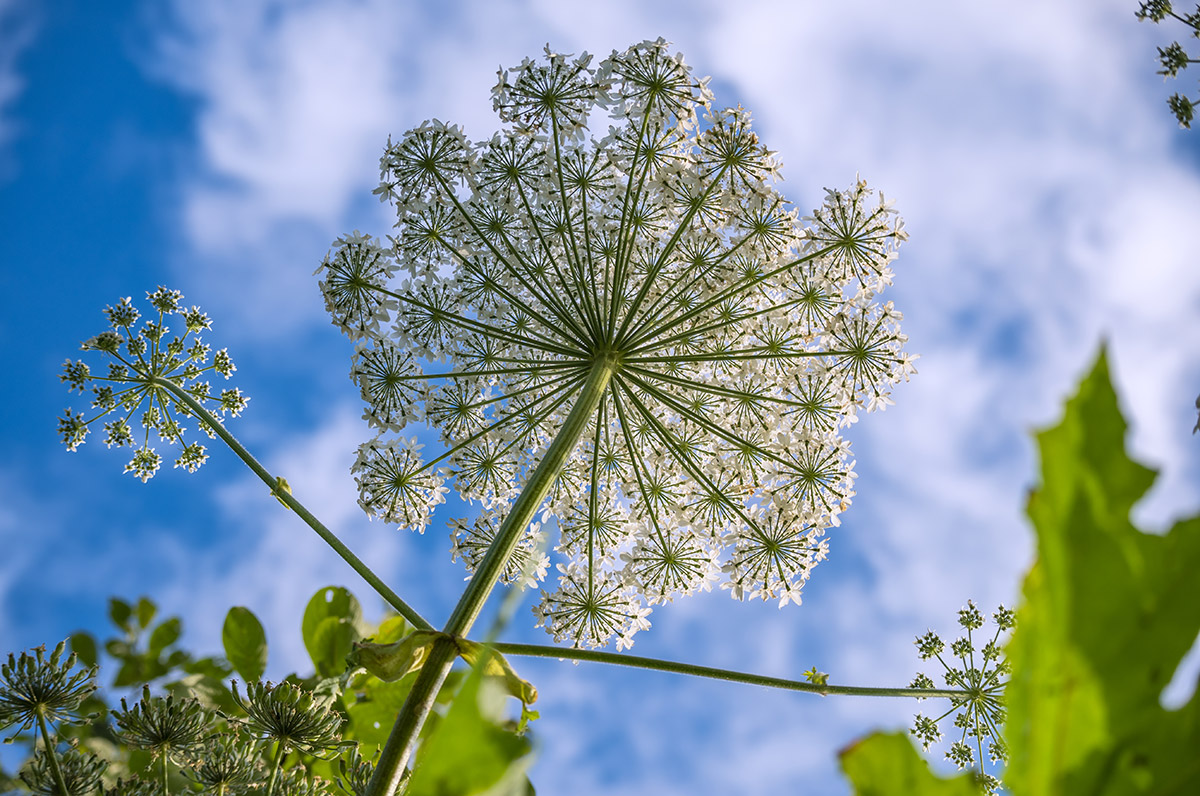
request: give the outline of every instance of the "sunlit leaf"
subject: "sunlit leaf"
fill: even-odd
[[[343,587],[330,586],[319,590],[308,603],[303,616],[302,625],[303,640],[319,676],[327,677],[342,671],[345,665],[345,656],[349,653],[351,643],[361,637],[361,608],[356,598]]]
[[[531,760],[531,742],[498,725],[499,718],[484,706],[488,699],[485,689],[495,685],[483,677],[482,666],[476,666],[467,678],[445,717],[419,748],[406,796],[440,796],[450,794],[465,796],[487,792],[490,796],[527,793],[529,786],[524,772]]]
[[[1104,352],[1067,405],[1062,423],[1037,435],[1042,461],[1042,483],[1030,497],[1028,511],[1037,535],[1037,561],[1024,582],[1024,600],[1008,655],[1014,670],[1007,696],[1009,704],[1008,737],[1011,759],[1004,781],[1019,796],[1200,794],[1200,703],[1195,696],[1180,710],[1166,710],[1160,706],[1160,695],[1200,630],[1200,517],[1179,522],[1165,535],[1144,534],[1130,522],[1130,510],[1152,485],[1154,472],[1128,458],[1124,448],[1126,428],[1110,379]]]
[[[875,733],[848,746],[839,753],[841,768],[854,787],[855,796],[978,796],[982,791],[969,771],[947,780],[936,776],[905,733]]]

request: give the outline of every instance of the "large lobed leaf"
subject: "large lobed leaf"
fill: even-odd
[[[1179,710],[1163,709],[1159,697],[1200,631],[1200,516],[1177,522],[1166,535],[1145,534],[1131,523],[1130,511],[1152,485],[1156,473],[1128,458],[1124,444],[1127,428],[1111,382],[1106,354],[1103,349],[1057,425],[1038,434],[1042,471],[1041,485],[1032,492],[1027,508],[1037,537],[1037,559],[1026,577],[1014,635],[1006,653],[1013,670],[1006,696],[1009,712],[1005,735],[1011,756],[1003,782],[1014,796],[1182,796],[1200,793],[1200,702],[1195,695]],[[857,794],[927,796],[951,793],[951,782],[936,780],[903,739],[878,733],[844,751],[841,763]]]
[[[1014,671],[1007,693],[1009,716],[1007,734],[1012,758],[1004,780],[1014,793],[1023,796],[1086,794],[1200,794],[1200,705],[1195,696],[1180,710],[1165,710],[1159,697],[1200,630],[1200,516],[1179,522],[1165,535],[1144,534],[1130,522],[1130,510],[1151,486],[1156,473],[1128,458],[1124,446],[1126,428],[1110,378],[1104,351],[1067,406],[1062,423],[1037,435],[1042,461],[1042,483],[1030,496],[1028,511],[1037,535],[1037,561],[1026,577],[1017,628],[1008,652]]]

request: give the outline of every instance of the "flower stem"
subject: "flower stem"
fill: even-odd
[[[72,796],[67,788],[63,774],[58,762],[55,747],[51,739],[43,711],[39,708],[37,712],[37,719],[50,769],[60,793],[64,796]]]
[[[509,557],[518,544],[600,404],[618,364],[602,356],[597,358],[572,410],[513,505],[456,606],[441,636],[435,641],[395,723],[379,759],[367,791],[367,796],[393,796],[401,780],[418,735],[432,707],[438,691],[457,657],[458,649],[455,639],[464,637],[473,624],[503,571]]]
[[[168,775],[168,761],[166,752],[163,750],[162,757],[161,771],[162,789],[163,796],[169,796]]]
[[[888,688],[854,686],[824,685],[698,665],[609,652],[520,643],[494,643],[493,647],[499,654],[577,660],[620,665],[651,670],[676,673],[787,690],[815,693],[822,695],[832,694],[866,696],[924,698],[942,697],[947,698],[966,696],[969,692],[952,689]]]
[[[282,763],[286,750],[286,744],[280,739],[274,758],[266,796],[274,796],[278,781]]]
[[[311,528],[405,619],[419,629],[432,629],[431,625],[414,609],[405,602],[389,587],[330,530],[286,490],[280,488],[279,479],[271,474],[211,413],[184,390],[169,380],[153,378],[152,383],[169,391],[192,411],[225,442],[228,447],[272,490],[272,494],[294,512]]]

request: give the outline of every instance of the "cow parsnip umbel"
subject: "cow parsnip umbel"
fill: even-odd
[[[387,242],[357,233],[341,238],[320,268],[321,286],[335,323],[358,342],[352,371],[367,404],[364,416],[378,434],[362,445],[354,468],[363,508],[372,516],[423,532],[449,487],[484,506],[481,520],[452,522],[455,551],[471,568],[489,566],[489,577],[534,582],[549,570],[548,552],[558,554],[557,582],[534,610],[554,637],[577,646],[629,645],[653,605],[719,584],[733,595],[799,603],[801,588],[827,550],[826,535],[854,496],[854,463],[842,431],[858,414],[888,405],[891,386],[914,371],[896,308],[879,297],[892,280],[891,262],[906,233],[891,206],[858,181],[803,219],[775,188],[780,163],[752,130],[750,114],[741,107],[715,110],[708,88],[662,40],[641,43],[601,61],[552,53],[501,73],[492,97],[504,127],[489,140],[471,143],[455,125],[428,121],[386,146],[378,195],[397,209],[396,234]],[[402,432],[414,421],[439,427],[445,450],[431,457]]]

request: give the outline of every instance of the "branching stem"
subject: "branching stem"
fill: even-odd
[[[492,646],[499,654],[564,659],[602,663],[696,676],[787,690],[815,693],[822,695],[834,694],[864,696],[921,698],[950,698],[967,696],[968,692],[952,689],[888,688],[857,686],[825,685],[685,663],[611,652],[522,643],[496,643]]]
[[[437,694],[459,652],[455,640],[466,636],[503,571],[512,552],[520,541],[602,401],[616,367],[615,363],[604,357],[598,357],[569,415],[534,472],[515,501],[448,621],[442,635],[433,644],[383,749],[368,787],[367,796],[392,796],[400,783],[420,730],[432,707]]]
[[[52,741],[44,714],[40,708],[37,713],[38,726],[41,733],[49,767],[56,784],[61,794],[65,796],[72,796],[66,785],[65,779],[58,761],[55,745]]]
[[[271,490],[273,495],[294,512],[311,528],[377,592],[390,605],[409,622],[419,629],[432,629],[431,625],[389,587],[331,531],[288,491],[280,488],[279,479],[271,474],[213,415],[187,392],[171,381],[153,377],[152,383],[170,392],[200,418]]]

